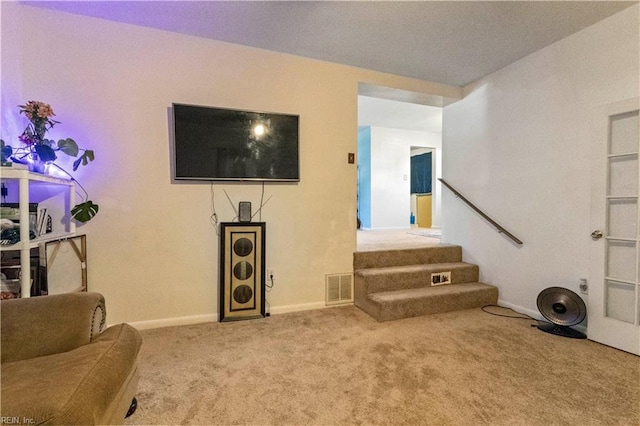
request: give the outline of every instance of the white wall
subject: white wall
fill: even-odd
[[[444,177],[468,198],[525,242],[523,247],[516,247],[447,191],[443,194],[443,242],[462,244],[465,260],[480,264],[481,280],[499,286],[501,301],[536,312],[536,295],[547,286],[559,286],[578,291],[579,278],[587,277],[590,245],[590,153],[592,134],[591,114],[597,106],[637,96],[639,89],[639,9],[637,5],[533,54],[465,88],[464,100],[445,107],[443,121]]]
[[[400,138],[394,137],[394,132],[388,132],[387,129],[371,127],[371,229],[382,229],[405,228],[409,227],[410,200],[409,196],[410,190],[410,146]]]
[[[371,209],[372,229],[408,228],[410,224],[411,205],[410,198],[410,147],[429,147],[435,149],[435,169],[436,177],[440,177],[442,144],[440,133],[396,129],[371,126],[371,158],[372,180]],[[433,226],[437,226],[440,215],[440,203],[437,203],[433,213]],[[437,187],[434,181],[433,188],[434,195],[439,193],[439,181]]]
[[[273,312],[324,305],[324,274],[350,272],[356,243],[356,166],[347,163],[347,153],[357,151],[357,84],[364,83],[453,98],[460,97],[461,89],[416,80],[215,41],[37,8],[13,2],[1,2],[2,84],[2,139],[15,143],[25,123],[16,106],[33,99],[51,103],[60,123],[51,136],[72,138],[96,151],[96,161],[76,174],[101,209],[97,217],[78,231],[87,234],[89,289],[103,293],[107,299],[110,323],[150,321],[157,325],[216,317],[218,302],[218,239],[210,221],[213,188],[216,210],[222,222],[235,216],[222,190],[226,188],[234,203],[244,200],[258,206],[262,189],[259,184],[171,184],[168,114],[172,102],[300,114],[301,183],[266,185],[265,197],[272,196],[261,216],[267,224],[267,265],[276,271],[274,289],[267,295]]]

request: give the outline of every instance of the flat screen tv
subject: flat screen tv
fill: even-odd
[[[178,180],[245,181],[299,181],[299,116],[295,115],[179,104],[173,103],[174,132],[173,149],[174,158],[173,179]]]

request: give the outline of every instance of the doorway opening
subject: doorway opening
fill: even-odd
[[[358,99],[358,144],[357,209],[358,218],[357,245],[359,251],[371,248],[377,241],[385,247],[391,244],[430,244],[439,243],[440,233],[440,185],[437,178],[442,176],[441,164],[442,140],[442,107],[359,94]],[[420,161],[424,165],[428,156],[430,161],[428,171],[420,170],[422,178],[427,171],[430,175],[430,187],[412,188],[412,182],[417,180],[411,166],[412,161]],[[422,160],[411,160],[417,156]]]
[[[430,148],[418,147],[412,146],[410,154],[410,182],[411,214],[410,221],[411,227],[431,229],[433,225],[433,189],[432,191],[434,176],[434,149]]]

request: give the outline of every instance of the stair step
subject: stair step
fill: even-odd
[[[401,250],[388,250],[359,252],[355,252],[353,265],[355,271],[365,269],[387,267],[437,263],[462,262],[462,247],[454,245],[441,244],[437,246],[417,248],[413,248]]]
[[[359,270],[355,271],[355,278],[356,284],[365,294],[431,286],[431,275],[434,273],[451,271],[451,284],[477,282],[479,278],[479,270],[478,266],[462,262],[450,262],[448,263],[439,263],[419,265],[395,266],[380,268],[375,268]]]
[[[496,304],[498,297],[498,289],[493,286],[478,282],[470,283],[454,284],[380,292],[356,297],[355,304],[360,308],[379,321],[387,321],[405,318],[480,307],[489,304]]]

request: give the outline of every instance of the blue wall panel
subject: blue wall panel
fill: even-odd
[[[360,127],[358,134],[358,153],[357,157],[358,175],[358,214],[362,228],[371,228],[371,127]]]
[[[426,153],[421,155],[411,156],[411,194],[424,194],[432,192],[432,153]]]

